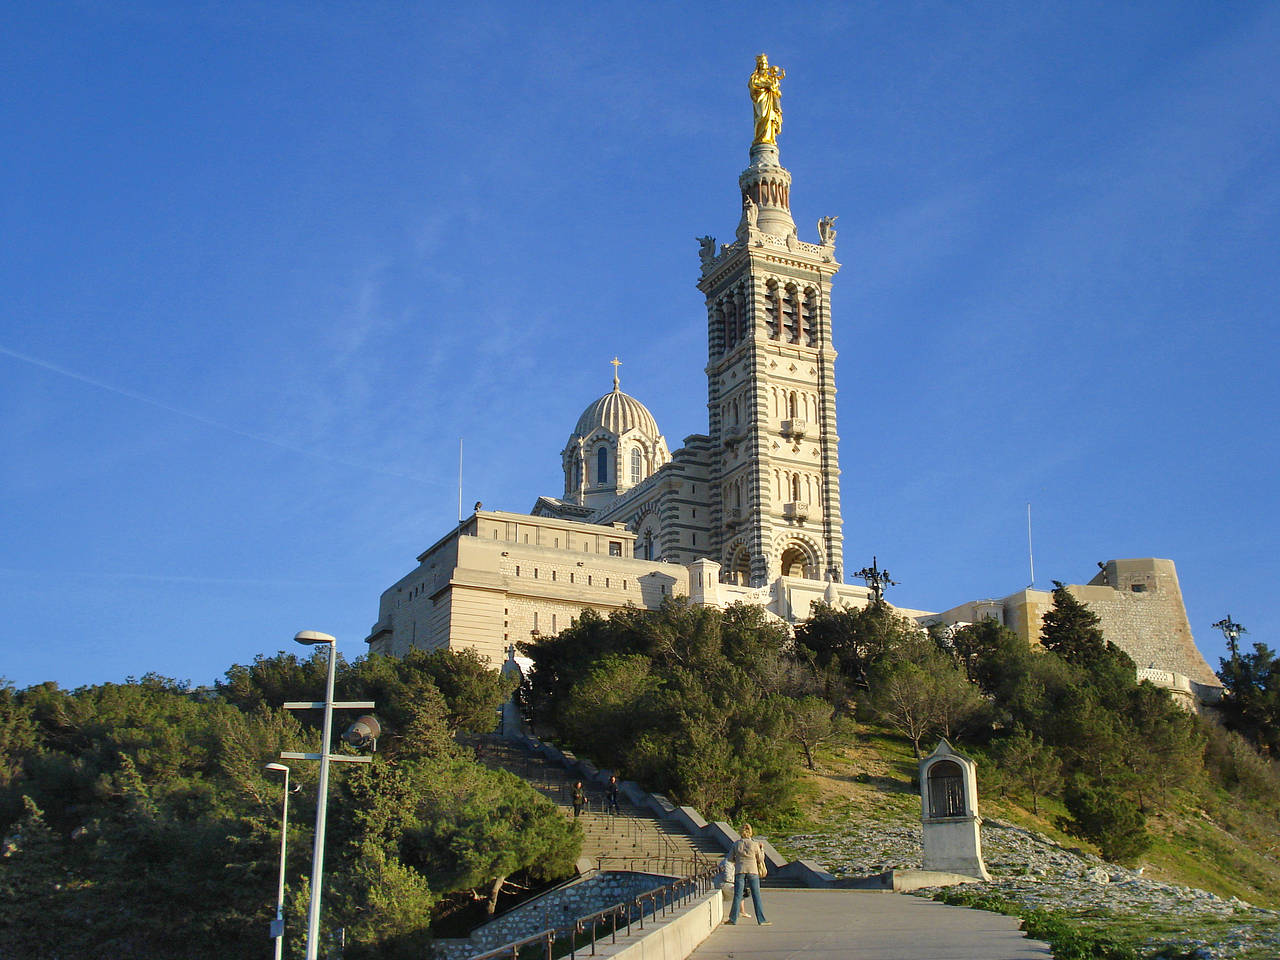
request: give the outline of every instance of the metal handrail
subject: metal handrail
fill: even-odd
[[[697,876],[701,873],[711,869],[711,862],[698,852],[693,850],[692,856],[629,856],[603,855],[593,858],[596,862],[598,870],[617,869],[624,871],[667,875],[680,875],[687,878]],[[616,863],[617,867],[609,866]]]
[[[590,955],[596,955],[597,927],[610,921],[610,943],[617,943],[618,928],[625,923],[626,935],[630,935],[633,924],[644,930],[646,913],[652,920],[661,908],[663,916],[690,902],[694,897],[710,892],[715,886],[718,867],[697,875],[681,878],[625,901],[621,901],[594,913],[504,945],[484,953],[471,956],[468,960],[497,960],[501,958],[519,959],[520,950],[535,944],[542,944],[544,960],[553,960],[553,949],[558,940],[567,937],[569,942],[568,955],[575,959],[579,940],[590,930]]]

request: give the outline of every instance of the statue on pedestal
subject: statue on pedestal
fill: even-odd
[[[770,66],[765,53],[756,57],[756,68],[749,80],[749,91],[753,103],[755,123],[753,144],[775,144],[782,125],[780,80],[785,78],[785,70],[776,66]]]

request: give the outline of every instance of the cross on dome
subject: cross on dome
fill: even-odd
[[[610,362],[614,368],[613,387],[615,392],[620,391],[620,383],[618,373],[618,368],[622,362],[615,356]]]

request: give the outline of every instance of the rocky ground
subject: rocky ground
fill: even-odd
[[[1280,956],[1280,912],[1253,906],[1237,898],[1225,899],[1205,891],[1144,878],[1141,872],[1106,863],[1096,857],[1066,849],[1051,838],[996,820],[985,820],[982,831],[984,857],[993,882],[974,884],[970,889],[989,892],[1015,902],[1061,911],[1079,918],[1080,923],[1122,933],[1147,957],[1183,960],[1274,960]],[[824,832],[787,836],[780,845],[792,856],[813,859],[838,877],[872,875],[887,869],[921,867],[921,826],[868,821],[844,823]],[[937,890],[922,890],[919,895],[931,897]]]

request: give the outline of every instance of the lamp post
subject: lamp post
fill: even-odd
[[[271,926],[271,934],[275,942],[275,960],[282,960],[284,926],[283,913],[285,882],[287,832],[288,824],[288,805],[290,768],[284,764],[274,762],[266,764],[265,769],[274,772],[284,772],[279,874],[275,922]]]
[[[1239,636],[1248,632],[1242,625],[1233,621],[1229,614],[1226,618],[1212,625],[1213,628],[1221,630],[1228,644],[1233,663],[1239,658],[1238,647]]]
[[[878,568],[877,558],[873,556],[873,564],[869,567],[865,567],[853,575],[864,580],[872,595],[873,602],[879,603],[883,598],[885,586],[896,586],[898,582],[891,580],[888,571]]]
[[[334,703],[333,699],[336,667],[336,637],[316,631],[304,630],[295,635],[295,642],[309,646],[327,644],[329,648],[326,694],[324,702],[286,702],[283,708],[297,710],[324,709],[320,754],[281,752],[281,759],[318,760],[320,764],[307,937],[306,960],[318,960],[319,926],[322,886],[329,764],[331,760],[350,762],[372,762],[370,757],[336,756],[330,755],[330,738],[333,709],[373,709],[375,703],[368,701]]]

